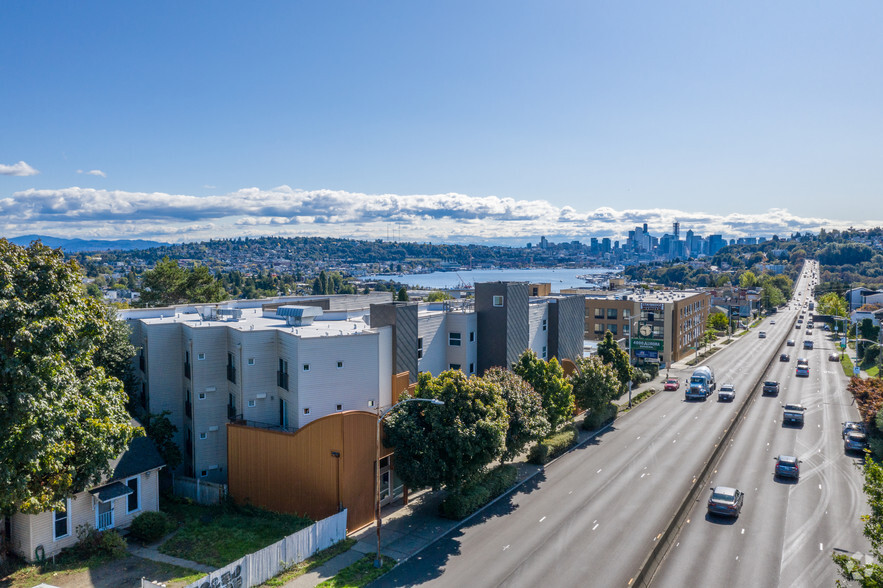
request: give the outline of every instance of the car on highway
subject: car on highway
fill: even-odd
[[[766,336],[767,336],[765,331],[759,331],[758,336],[758,338],[766,338]]]
[[[809,377],[809,365],[797,365],[795,373],[796,377]]]
[[[812,329],[807,328],[809,329],[806,330],[806,334],[808,335],[812,335],[813,333]]]
[[[801,326],[800,324],[796,324],[794,327],[795,330],[800,330]]]
[[[798,479],[799,477],[799,465],[800,461],[795,456],[781,455],[776,458],[775,472],[775,476],[780,477],[788,477]]]
[[[824,330],[826,331],[830,331],[830,325],[826,324],[824,326]]]
[[[680,385],[679,379],[675,378],[670,378],[664,381],[664,390],[667,391],[674,390],[678,390]]]
[[[717,514],[727,516],[738,517],[744,502],[744,493],[735,488],[723,486],[718,486],[711,489],[711,495],[707,504],[707,509],[709,514]]]
[[[830,353],[828,357],[828,361],[836,362],[840,360],[839,354],[835,353]]]
[[[805,349],[813,349],[813,341],[811,340],[804,340],[803,347]]]
[[[804,423],[804,413],[807,409],[805,407],[799,404],[785,404],[783,407],[783,424],[793,424],[802,426]]]
[[[779,382],[770,380],[764,382],[763,385],[762,394],[765,395],[769,394],[772,395],[778,395],[779,391]]]
[[[779,359],[782,362],[786,362],[790,361],[790,355],[787,353],[781,353]]]
[[[844,450],[847,452],[863,452],[868,446],[867,437],[864,432],[854,430],[846,433],[844,441]]]
[[[733,401],[735,398],[735,389],[734,385],[730,383],[726,383],[721,385],[718,394],[718,401]]]
[[[775,320],[771,320],[770,323],[770,325],[775,325],[776,323],[776,321]]]
[[[786,343],[786,345],[790,347],[794,347],[796,344],[795,340],[791,339],[788,339]]]
[[[858,432],[865,433],[866,431],[864,423],[856,421],[849,421],[843,423],[842,438],[845,439],[848,433],[853,432]]]

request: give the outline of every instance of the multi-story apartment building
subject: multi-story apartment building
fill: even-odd
[[[633,360],[655,362],[667,365],[691,353],[698,345],[704,330],[710,307],[711,294],[699,291],[665,291],[648,293],[641,291],[619,291],[600,294],[596,291],[573,290],[585,294],[585,339],[590,340],[602,340],[608,330],[626,346],[631,346]]]

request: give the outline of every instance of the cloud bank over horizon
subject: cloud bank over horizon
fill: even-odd
[[[722,215],[663,208],[618,210],[608,205],[581,211],[568,206],[558,207],[543,199],[529,200],[452,193],[425,195],[368,194],[334,190],[303,190],[282,186],[272,189],[246,188],[225,194],[202,196],[72,187],[61,189],[28,189],[0,198],[0,235],[9,237],[32,234],[98,239],[135,238],[174,242],[249,236],[325,236],[364,239],[392,237],[412,241],[522,245],[545,236],[552,242],[578,240],[587,242],[590,237],[622,239],[636,226],[646,222],[653,235],[670,233],[673,221],[679,220],[682,234],[691,229],[698,235],[721,234],[727,237],[787,235],[799,231],[872,227],[883,225],[883,220],[844,221],[821,218],[800,217],[781,207],[757,213],[733,213]]]

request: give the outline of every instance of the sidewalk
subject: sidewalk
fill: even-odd
[[[402,505],[400,499],[382,509],[381,551],[383,555],[394,558],[399,562],[407,559],[469,520],[457,521],[444,518],[438,514],[440,504],[446,495],[444,491],[423,490],[410,496],[408,505]],[[284,588],[311,588],[336,575],[339,571],[367,554],[375,554],[377,547],[376,525],[371,525],[350,536],[358,541],[350,550],[333,558],[321,566],[284,584]],[[527,452],[514,459],[513,463],[518,469],[517,487],[542,471],[544,467],[527,463]],[[668,371],[669,376],[683,380],[694,368],[686,363],[696,357],[695,353],[671,365]],[[656,379],[636,387],[632,391],[633,397],[650,388],[660,391],[667,372],[662,369]],[[600,431],[584,431],[579,425],[584,417],[580,416],[575,421],[578,427],[579,437],[576,448],[597,435]],[[620,405],[628,404],[628,393],[614,401]],[[717,341],[709,347],[727,347],[721,341]],[[473,516],[479,515],[483,509],[479,509]]]

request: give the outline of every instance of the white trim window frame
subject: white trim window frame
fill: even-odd
[[[71,534],[71,499],[65,499],[65,508],[63,520],[65,525],[65,532],[62,536],[57,534],[58,524],[60,521],[58,517],[58,511],[53,511],[53,540],[57,541],[61,539],[69,537]]]

